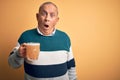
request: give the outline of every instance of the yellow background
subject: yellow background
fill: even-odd
[[[76,67],[78,78],[78,80],[120,80],[120,0],[50,0],[52,1],[57,4],[57,5],[59,9],[59,14],[60,20],[56,26],[57,28],[66,32],[70,36],[75,59],[76,61]],[[34,28],[37,24],[36,18],[36,14],[38,11],[39,5],[48,0],[1,0],[0,3],[0,80],[23,80],[24,75],[23,74],[23,67],[18,69],[14,69],[8,66],[8,58],[9,54],[17,42],[17,40],[22,32],[28,29]]]

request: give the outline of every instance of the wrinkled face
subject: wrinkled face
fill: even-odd
[[[47,5],[44,5],[36,16],[37,18],[38,24],[38,28],[43,31],[43,32],[47,30],[48,31],[50,32],[53,31],[58,20],[59,20],[58,15],[57,9],[54,5],[50,4],[45,4]]]

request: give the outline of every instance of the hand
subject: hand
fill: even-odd
[[[24,44],[21,44],[18,50],[19,54],[20,57],[25,58],[26,58],[26,43],[22,43]]]

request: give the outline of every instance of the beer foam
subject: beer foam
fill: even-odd
[[[36,45],[40,45],[40,43],[29,42],[31,43],[27,43],[27,45],[31,45],[35,46]]]

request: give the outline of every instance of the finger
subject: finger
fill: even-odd
[[[20,45],[23,47],[26,47],[26,43],[24,43]]]

